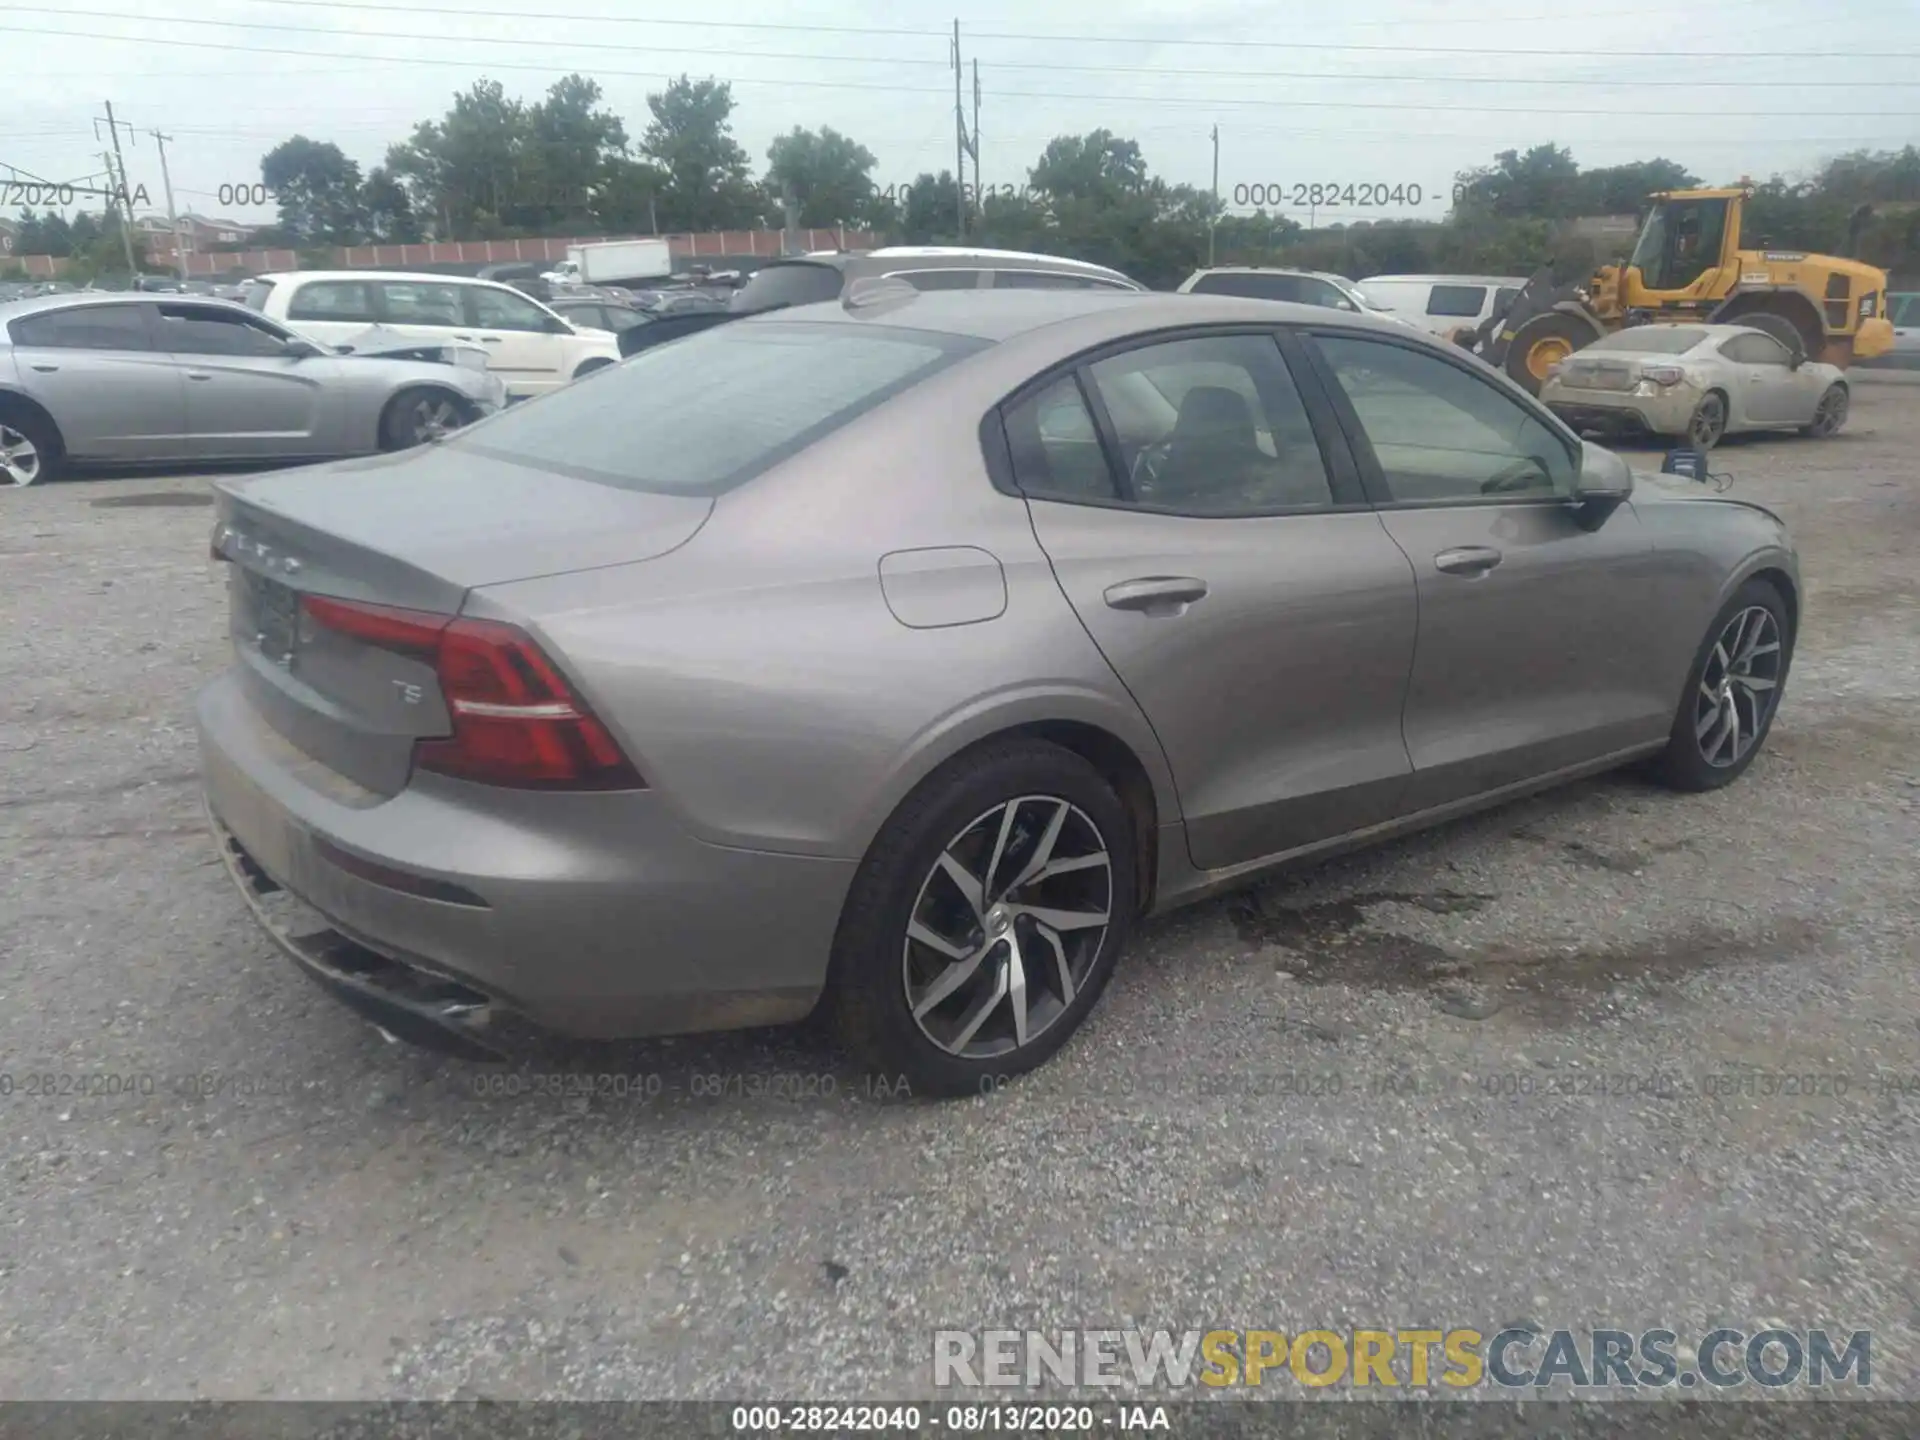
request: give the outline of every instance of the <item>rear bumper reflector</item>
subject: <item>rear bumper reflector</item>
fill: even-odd
[[[312,841],[315,852],[335,868],[380,887],[438,902],[478,909],[491,909],[489,903],[476,893],[460,885],[398,869],[349,852],[321,837],[315,836]]]

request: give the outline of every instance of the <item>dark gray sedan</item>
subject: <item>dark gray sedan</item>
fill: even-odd
[[[343,355],[241,306],[215,300],[134,293],[43,296],[0,305],[0,487],[32,485],[79,463],[130,465],[323,459],[405,448],[442,436],[505,405],[505,390],[478,349],[468,353],[372,333]]]

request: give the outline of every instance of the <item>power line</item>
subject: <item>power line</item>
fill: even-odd
[[[446,14],[469,20],[492,18],[549,23],[664,25],[676,27],[871,36],[886,35],[947,40],[948,30],[790,22],[758,22],[610,16],[604,13],[558,13],[549,11],[479,10],[469,7],[380,3],[376,0],[275,0],[275,6],[401,14]],[[976,31],[969,38],[1042,44],[1083,43],[1313,51],[1488,55],[1487,46],[1396,45],[1178,37],[1118,33],[1082,34]],[[1664,56],[1635,56],[1637,62],[1661,57],[1678,60],[1766,58],[1796,60],[1916,59],[1920,52],[1807,51],[1711,51],[1672,46]],[[1519,49],[1501,46],[1497,56],[1565,57],[1566,48]],[[1505,24],[1563,18],[1561,16],[1472,17],[1472,23]],[[1647,10],[1632,15],[1671,18],[1672,10]],[[1609,14],[1608,19],[1630,18],[1629,14]],[[1380,22],[1352,22],[1386,25],[1402,22]],[[174,23],[171,17],[151,17]]]
[[[1362,72],[1191,69],[1037,61],[994,61],[1000,69],[1221,79],[1271,79],[1463,85],[1558,86],[1612,85],[1630,88],[1817,88],[1904,87],[1913,85],[1912,77],[1883,79],[1618,79],[1602,76],[1533,77],[1508,75],[1420,75]],[[949,69],[952,61],[899,56],[852,55],[808,52],[741,51],[736,48],[708,48],[631,44],[595,40],[593,50],[628,53],[689,55],[743,59],[917,67]],[[445,36],[416,32],[347,32],[327,27],[179,16],[165,23],[234,29],[265,30],[357,40],[445,41]],[[580,50],[582,41],[550,38],[461,35],[459,44]],[[141,22],[153,21],[151,14],[12,4],[11,11]]]
[[[1101,102],[1119,104],[1187,104],[1294,109],[1322,109],[1432,112],[1432,103],[1185,96],[1010,90],[998,92],[1002,98]],[[288,55],[311,59],[335,59],[364,63],[451,66],[468,70],[516,70],[551,74],[562,70],[581,71],[583,67],[496,61],[480,67],[470,60],[424,56],[382,56],[282,47],[256,47],[145,36],[121,37],[139,45],[159,45],[256,55]],[[785,77],[778,79],[735,78],[728,84],[850,90],[925,95],[943,95],[939,89],[850,81],[817,81]],[[1477,113],[1529,115],[1635,118],[1637,111],[1547,107],[1474,105]],[[1736,118],[1780,119],[1780,110],[1739,111],[1720,109],[1709,111],[1667,111],[1660,118],[1667,121]],[[1829,118],[1920,119],[1920,112],[1881,111],[1822,111]],[[83,32],[0,24],[0,31],[100,40],[99,36]],[[671,80],[670,72],[618,70],[591,67],[598,76]]]

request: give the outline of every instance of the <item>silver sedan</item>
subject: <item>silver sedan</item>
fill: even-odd
[[[1576,429],[1682,437],[1704,451],[1735,432],[1791,430],[1823,438],[1840,431],[1848,415],[1850,394],[1844,372],[1832,365],[1810,361],[1788,326],[1774,332],[1737,324],[1657,324],[1626,328],[1599,340],[1558,365],[1542,386],[1541,400]]]
[[[356,340],[350,355],[325,347],[243,307],[222,301],[138,294],[46,296],[0,305],[0,485],[23,486],[52,478],[69,466],[97,463],[122,465],[315,460],[407,448],[439,437],[503,407],[506,392],[477,349],[469,355],[374,333]]]
[[[1802,594],[1793,547],[1774,515],[1685,481],[1639,476],[1458,348],[1358,313],[1223,297],[1026,289],[923,293],[884,281],[840,300],[748,317],[674,342],[408,456],[220,482],[215,548],[228,563],[234,657],[197,701],[204,785],[220,847],[242,896],[301,970],[392,1034],[484,1057],[527,1025],[601,1037],[774,1024],[825,1005],[870,1064],[921,1092],[975,1093],[1046,1059],[1087,1016],[1142,919],[1269,871],[1633,761],[1685,791],[1733,783],[1763,745],[1787,674]]]

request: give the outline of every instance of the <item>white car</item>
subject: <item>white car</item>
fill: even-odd
[[[1574,429],[1685,437],[1696,448],[1707,450],[1729,433],[1792,429],[1815,437],[1830,437],[1845,425],[1850,397],[1848,382],[1839,367],[1806,359],[1802,350],[1763,330],[1735,324],[1654,324],[1626,328],[1600,339],[1551,369],[1539,398]]]
[[[1281,267],[1225,266],[1195,270],[1178,288],[1178,293],[1225,295],[1311,304],[1409,323],[1371,300],[1355,283],[1340,275]]]
[[[1526,283],[1525,277],[1470,275],[1401,275],[1370,276],[1357,286],[1366,301],[1376,309],[1382,309],[1430,333],[1450,338],[1462,329],[1475,329],[1499,308],[1509,304]]]
[[[506,284],[460,276],[369,271],[303,271],[259,276],[247,286],[246,305],[327,344],[344,345],[373,325],[398,336],[440,345],[455,343],[483,347],[490,371],[499,376],[512,401],[553,391],[589,372],[621,360],[617,339],[609,333],[575,326],[524,293]]]

